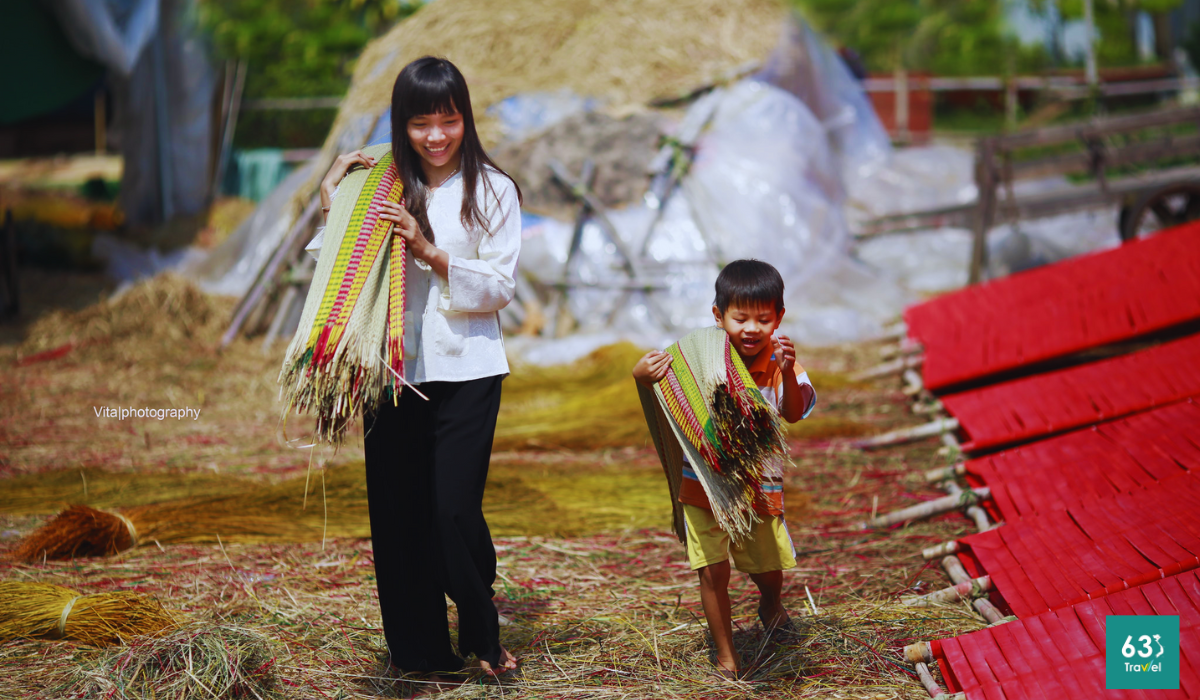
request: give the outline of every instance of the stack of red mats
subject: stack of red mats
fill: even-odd
[[[1021,618],[1117,592],[1200,566],[1200,472],[1185,472],[1142,489],[1019,520],[1006,522],[1003,526],[959,539],[959,558],[972,577],[990,574],[994,586],[993,602]]]
[[[951,692],[965,692],[968,700],[1028,700],[1105,698],[1115,700],[1182,700],[1200,697],[1200,583],[1195,572],[1187,572],[1136,588],[1065,608],[932,643],[934,657]],[[1178,615],[1180,619],[1180,688],[1176,690],[1105,690],[1105,617],[1111,615]]]
[[[1195,335],[1137,352],[1079,366],[942,397],[947,412],[957,418],[968,437],[962,449],[970,451],[1025,441],[1123,416],[1200,394],[1200,335]]]
[[[1171,229],[1117,248],[1076,258],[965,289],[910,308],[905,313],[909,335],[924,346],[923,381],[932,390],[1149,333],[1200,317],[1200,222]]]
[[[984,503],[994,519],[1008,521],[1075,506],[1088,501],[1136,490],[1187,471],[1200,471],[1200,404],[1189,400],[979,458],[966,462],[966,478],[970,486],[990,486],[992,499]]]

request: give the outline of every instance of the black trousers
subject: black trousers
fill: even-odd
[[[498,665],[500,652],[498,614],[492,599],[497,557],[481,508],[500,400],[502,375],[463,382],[429,382],[418,386],[429,402],[410,390],[402,391],[397,407],[390,400],[364,416],[367,487],[377,585],[385,635],[394,665],[407,672],[454,671],[462,668],[464,660],[454,653],[450,637],[445,595],[455,602],[459,619],[459,652]]]

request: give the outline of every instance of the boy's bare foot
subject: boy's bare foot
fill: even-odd
[[[496,668],[493,668],[490,663],[481,659],[478,662],[478,667],[487,674],[492,676],[496,676],[516,669],[520,661],[505,648],[501,645],[501,650],[499,662]]]
[[[765,609],[761,606],[758,610],[758,616],[763,626],[765,632],[769,634],[777,630],[789,630],[791,621],[786,609],[781,602],[770,609]]]

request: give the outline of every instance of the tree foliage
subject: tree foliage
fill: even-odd
[[[245,98],[340,96],[347,91],[356,58],[369,41],[421,7],[421,0],[199,0],[198,17],[219,58],[245,60],[248,67],[244,93]],[[301,112],[245,112],[235,134],[240,147],[270,146],[295,147],[316,145],[322,141],[334,116],[333,110],[313,110]]]
[[[208,31],[219,56],[247,60],[250,67],[246,87],[246,96],[269,97],[337,95],[345,93],[355,59],[368,41],[417,9],[421,3],[408,0],[200,0],[199,11],[201,23]]]
[[[829,36],[860,53],[870,70],[887,72],[901,66],[911,70],[926,70],[945,75],[998,74],[1036,70],[1045,67],[1050,59],[1042,46],[1021,46],[1005,27],[1003,12],[1004,0],[791,0],[805,16]],[[1096,43],[1100,65],[1123,65],[1137,62],[1133,23],[1135,12],[1163,13],[1179,6],[1183,0],[1094,0],[1096,27],[1103,40]],[[1053,5],[1065,20],[1083,17],[1083,0],[1028,0],[1033,10],[1046,13]]]
[[[1015,60],[1021,67],[1041,61],[1039,50],[1021,49],[1004,32],[1001,0],[793,0],[807,18],[838,42],[857,51],[871,70],[887,72],[899,67],[935,72],[943,75],[992,74],[1019,67],[1008,65]]]

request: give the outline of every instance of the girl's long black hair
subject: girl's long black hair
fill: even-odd
[[[475,195],[483,168],[489,167],[505,177],[511,178],[493,162],[483,149],[476,129],[468,88],[464,77],[454,64],[443,58],[425,56],[411,62],[400,71],[393,88],[391,106],[392,148],[398,173],[402,181],[405,206],[418,222],[424,235],[431,243],[435,239],[428,221],[427,209],[430,192],[421,163],[421,157],[412,147],[407,135],[407,122],[415,116],[438,113],[447,114],[457,111],[462,115],[464,132],[460,150],[461,154],[460,169],[464,185],[460,219],[465,229],[482,228],[489,231],[491,225],[485,213],[486,203],[481,207]],[[490,178],[484,177],[485,198],[495,198]],[[513,181],[520,202],[521,194],[519,186]]]

